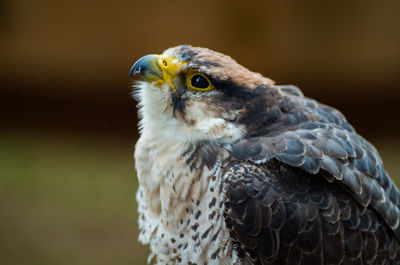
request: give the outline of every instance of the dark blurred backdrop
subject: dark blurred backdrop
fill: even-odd
[[[399,105],[400,93],[400,0],[281,1],[153,1],[116,0],[112,1],[44,0],[0,0],[0,260],[0,264],[145,264],[147,249],[136,242],[137,234],[135,193],[137,185],[133,161],[133,148],[138,135],[135,102],[130,95],[132,88],[127,74],[134,60],[148,53],[159,53],[171,46],[185,44],[207,47],[230,55],[243,65],[273,79],[279,84],[294,84],[300,87],[306,95],[340,109],[359,132],[377,146],[383,157],[388,171],[396,180],[400,173]]]

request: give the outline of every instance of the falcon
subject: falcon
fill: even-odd
[[[139,184],[137,195],[140,233],[139,241],[150,246],[149,262],[153,261],[157,264],[213,265],[320,264],[400,264],[399,191],[385,170],[377,150],[356,132],[339,111],[304,96],[297,87],[276,85],[272,80],[245,68],[230,57],[208,49],[183,45],[168,49],[160,55],[147,55],[138,60],[131,69],[130,76],[134,77],[134,94],[138,102],[140,136],[135,149],[135,163]]]

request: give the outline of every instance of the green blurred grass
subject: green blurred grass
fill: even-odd
[[[148,250],[137,242],[137,221],[135,194],[137,183],[133,163],[134,142],[122,139],[96,137],[89,135],[46,135],[34,133],[10,133],[0,133],[0,264],[5,265],[60,265],[145,264]],[[393,139],[378,139],[374,142],[384,159],[387,170],[398,184],[400,179],[400,141]]]
[[[145,264],[148,250],[137,242],[137,221],[135,194],[137,183],[133,163],[134,142],[117,141],[101,137],[57,135],[46,136],[17,134],[0,134],[0,265],[19,265],[28,264],[32,265],[95,264]]]

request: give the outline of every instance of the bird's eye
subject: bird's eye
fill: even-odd
[[[204,89],[208,87],[209,85],[209,83],[207,79],[202,76],[198,74],[191,78],[191,84],[192,86],[197,88]]]
[[[207,78],[204,74],[198,73],[192,73],[194,74],[190,74],[187,78],[187,87],[193,90],[200,91],[207,91],[213,89],[214,87],[210,81],[208,77]]]

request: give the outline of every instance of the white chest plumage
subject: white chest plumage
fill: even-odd
[[[200,101],[196,101],[186,106],[186,119],[197,121],[189,124],[182,119],[174,118],[173,111],[170,106],[171,94],[167,88],[162,89],[147,82],[137,83],[138,89],[136,93],[139,103],[140,128],[141,136],[136,146],[135,153],[135,164],[139,181],[139,188],[137,194],[140,232],[139,239],[143,244],[149,244],[151,251],[149,260],[155,258],[158,264],[190,264],[194,265],[241,264],[237,259],[237,255],[233,248],[229,233],[226,228],[223,213],[223,192],[220,187],[222,175],[221,157],[217,157],[212,163],[202,164],[201,152],[196,153],[193,147],[206,140],[226,144],[235,141],[244,134],[242,126],[236,127],[218,116],[214,117],[209,114],[208,106]],[[206,150],[206,153],[218,153],[211,150]],[[197,162],[188,163],[191,158]]]
[[[145,244],[150,244],[151,253],[148,260],[156,256],[157,264],[238,264],[236,253],[233,249],[223,217],[222,193],[220,189],[221,177],[221,163],[218,159],[213,168],[209,169],[205,167],[201,170],[191,169],[185,161],[190,154],[186,151],[189,147],[185,144],[177,141],[169,141],[144,130],[137,144],[135,154],[136,167],[139,181],[139,188],[137,194],[137,198],[139,205],[139,225],[140,231],[139,240]]]

